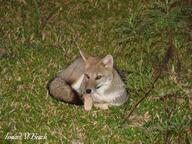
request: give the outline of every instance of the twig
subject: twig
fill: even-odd
[[[155,79],[150,89],[145,93],[143,97],[138,100],[133,106],[129,112],[124,118],[124,123],[128,118],[129,120],[129,118],[134,111],[137,107],[145,98],[149,96],[150,92],[154,89],[155,83],[157,82],[161,75],[162,71],[160,68],[160,71],[156,78]]]
[[[169,34],[169,45],[166,52],[162,62],[162,65],[160,66],[159,73],[154,80],[151,86],[148,91],[144,94],[144,96],[139,99],[133,106],[129,112],[124,118],[124,122],[123,120],[124,123],[131,115],[137,107],[144,99],[148,97],[150,93],[154,88],[156,83],[160,77],[162,73],[162,71],[167,65],[170,59],[172,59],[174,56],[174,47],[173,42],[172,33],[171,29],[167,28],[169,29],[167,30]]]

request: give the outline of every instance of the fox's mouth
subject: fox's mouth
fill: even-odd
[[[111,81],[109,80],[104,81],[106,82],[101,83],[97,86],[96,87],[97,90],[102,87],[105,86],[109,85]]]

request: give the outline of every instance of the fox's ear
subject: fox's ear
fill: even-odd
[[[113,68],[113,59],[112,55],[108,55],[106,56],[102,59],[102,63],[103,63],[105,67],[109,68]]]
[[[81,50],[80,49],[80,54],[84,61],[86,62],[89,57],[89,55],[84,52]]]

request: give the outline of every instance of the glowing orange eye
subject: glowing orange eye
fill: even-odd
[[[102,78],[102,75],[99,75],[94,79],[98,80]]]

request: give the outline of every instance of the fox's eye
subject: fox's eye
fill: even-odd
[[[84,74],[87,79],[89,79],[90,78],[88,74]]]
[[[97,75],[95,79],[96,80],[98,80],[102,78],[102,75]]]

